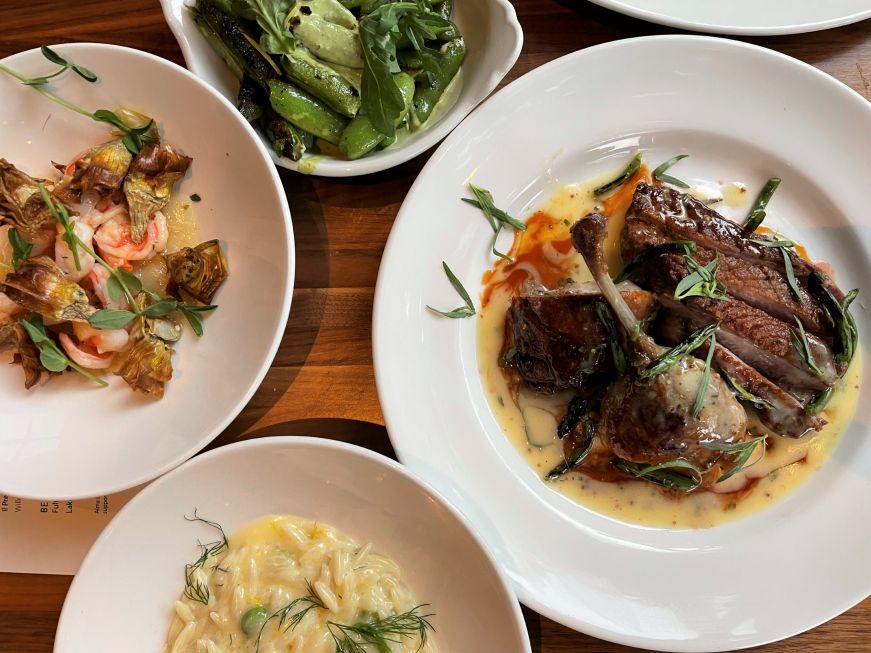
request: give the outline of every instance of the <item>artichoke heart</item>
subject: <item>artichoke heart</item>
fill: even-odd
[[[20,324],[13,323],[0,327],[0,352],[13,351],[13,364],[21,365],[25,374],[25,388],[29,389],[41,381],[44,375],[48,376],[49,372],[40,364],[39,351]]]
[[[132,155],[121,140],[115,140],[95,148],[80,161],[83,169],[81,177],[80,186],[83,191],[92,189],[100,191],[112,191],[120,188],[126,176],[132,160]]]
[[[163,396],[165,383],[171,379],[173,370],[171,360],[173,349],[164,340],[150,332],[145,318],[139,317],[134,321],[130,336],[131,347],[118,355],[120,364],[115,374],[121,376],[133,389],[160,400]]]
[[[45,256],[41,256],[25,260],[17,270],[8,274],[0,288],[11,299],[26,309],[38,313],[47,318],[64,321],[86,321],[97,310],[90,304],[86,291],[76,283],[70,280],[52,259]]]
[[[172,286],[185,292],[198,301],[204,304],[210,304],[215,293],[228,276],[228,267],[224,256],[217,240],[211,240],[200,244],[193,248],[185,247],[175,253],[166,256]]]
[[[169,201],[173,185],[184,175],[193,160],[167,145],[160,145],[153,143],[146,143],[131,162],[128,174],[123,184],[123,189],[128,202],[131,221],[131,234],[134,242],[141,243],[149,221],[156,211],[163,209]]]
[[[0,213],[8,214],[6,220],[16,227],[25,240],[35,240],[43,227],[49,224],[53,224],[54,220],[39,191],[38,183],[46,181],[33,178],[19,170],[13,165],[4,159],[0,159]]]

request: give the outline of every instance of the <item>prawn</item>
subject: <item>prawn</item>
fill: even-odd
[[[94,267],[95,259],[81,248],[77,246],[76,251],[78,255],[79,267],[76,269],[75,258],[68,243],[63,238],[65,231],[64,227],[58,223],[55,247],[55,260],[58,265],[71,280],[77,282],[90,274]],[[73,230],[75,234],[82,242],[91,248],[94,231],[91,226],[73,217]]]
[[[95,265],[88,277],[95,295],[104,308],[121,309],[127,309],[128,303],[126,297],[122,297],[117,300],[111,298],[108,291],[108,280],[110,277],[110,272],[100,265]],[[106,260],[112,266],[112,261]]]
[[[119,260],[125,263],[129,261],[145,260],[166,250],[168,238],[168,228],[166,216],[160,211],[156,211],[153,218],[148,224],[143,240],[138,244],[133,241],[131,233],[131,225],[129,215],[120,213],[104,223],[97,230],[94,236],[94,240],[101,252],[113,258],[114,262],[106,258],[107,262],[113,265]]]
[[[83,343],[77,344],[70,336],[65,333],[59,333],[59,340],[66,353],[73,362],[82,367],[90,369],[105,369],[110,366],[114,357],[114,352],[108,352],[101,355],[95,348]]]

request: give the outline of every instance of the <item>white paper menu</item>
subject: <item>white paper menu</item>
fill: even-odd
[[[54,574],[71,575],[76,573],[85,555],[99,534],[117,512],[145,485],[113,495],[74,501],[28,500],[0,494],[0,572]]]

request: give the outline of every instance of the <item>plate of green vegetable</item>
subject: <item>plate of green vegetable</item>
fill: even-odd
[[[305,173],[326,176],[353,176],[377,172],[403,163],[435,145],[491,93],[517,60],[522,44],[522,32],[511,4],[506,0],[161,0],[166,20],[178,40],[189,68],[230,100],[257,129],[278,165]]]

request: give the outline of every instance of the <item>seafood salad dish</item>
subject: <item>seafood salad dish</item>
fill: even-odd
[[[185,174],[193,159],[161,140],[155,121],[123,108],[111,114],[125,128],[114,140],[94,146],[65,164],[55,164],[56,179],[35,178],[3,158],[0,163],[0,355],[12,355],[12,362],[22,369],[27,389],[66,371],[74,371],[101,385],[107,385],[104,375],[120,375],[135,391],[160,399],[171,376],[173,347],[183,334],[182,318],[198,336],[203,333],[203,316],[217,307],[211,302],[227,275],[227,263],[217,240],[196,243],[197,229],[189,203],[172,196],[174,186]]]
[[[353,160],[400,142],[408,134],[426,127],[456,100],[461,69],[466,53],[465,42],[451,18],[453,0],[198,0],[190,11],[204,38],[240,81],[237,104],[239,111],[267,135],[277,155],[299,161],[306,153]]]
[[[829,264],[812,260],[803,246],[762,224],[781,180],[773,177],[754,197],[743,182],[696,187],[666,173],[686,156],[677,156],[650,172],[639,153],[619,176],[564,187],[524,222],[496,208],[487,192],[474,186],[476,205],[500,228],[514,229],[514,244],[499,259],[485,275],[478,326],[478,352],[485,392],[500,425],[545,482],[584,505],[625,520],[660,526],[707,527],[760,508],[788,492],[822,464],[854,411],[859,383],[858,332],[849,308],[859,290],[842,291]],[[718,211],[719,206],[739,210],[746,218],[737,222]]]
[[[175,614],[167,638],[166,653],[237,652],[363,653],[374,651],[401,653],[437,653],[428,605],[418,604],[403,580],[402,570],[394,561],[374,550],[372,544],[361,544],[330,525],[289,515],[269,515],[253,521],[228,538],[219,524],[194,516],[188,520],[201,522],[217,532],[215,541],[201,545],[199,558],[185,567],[183,595],[175,602]]]

